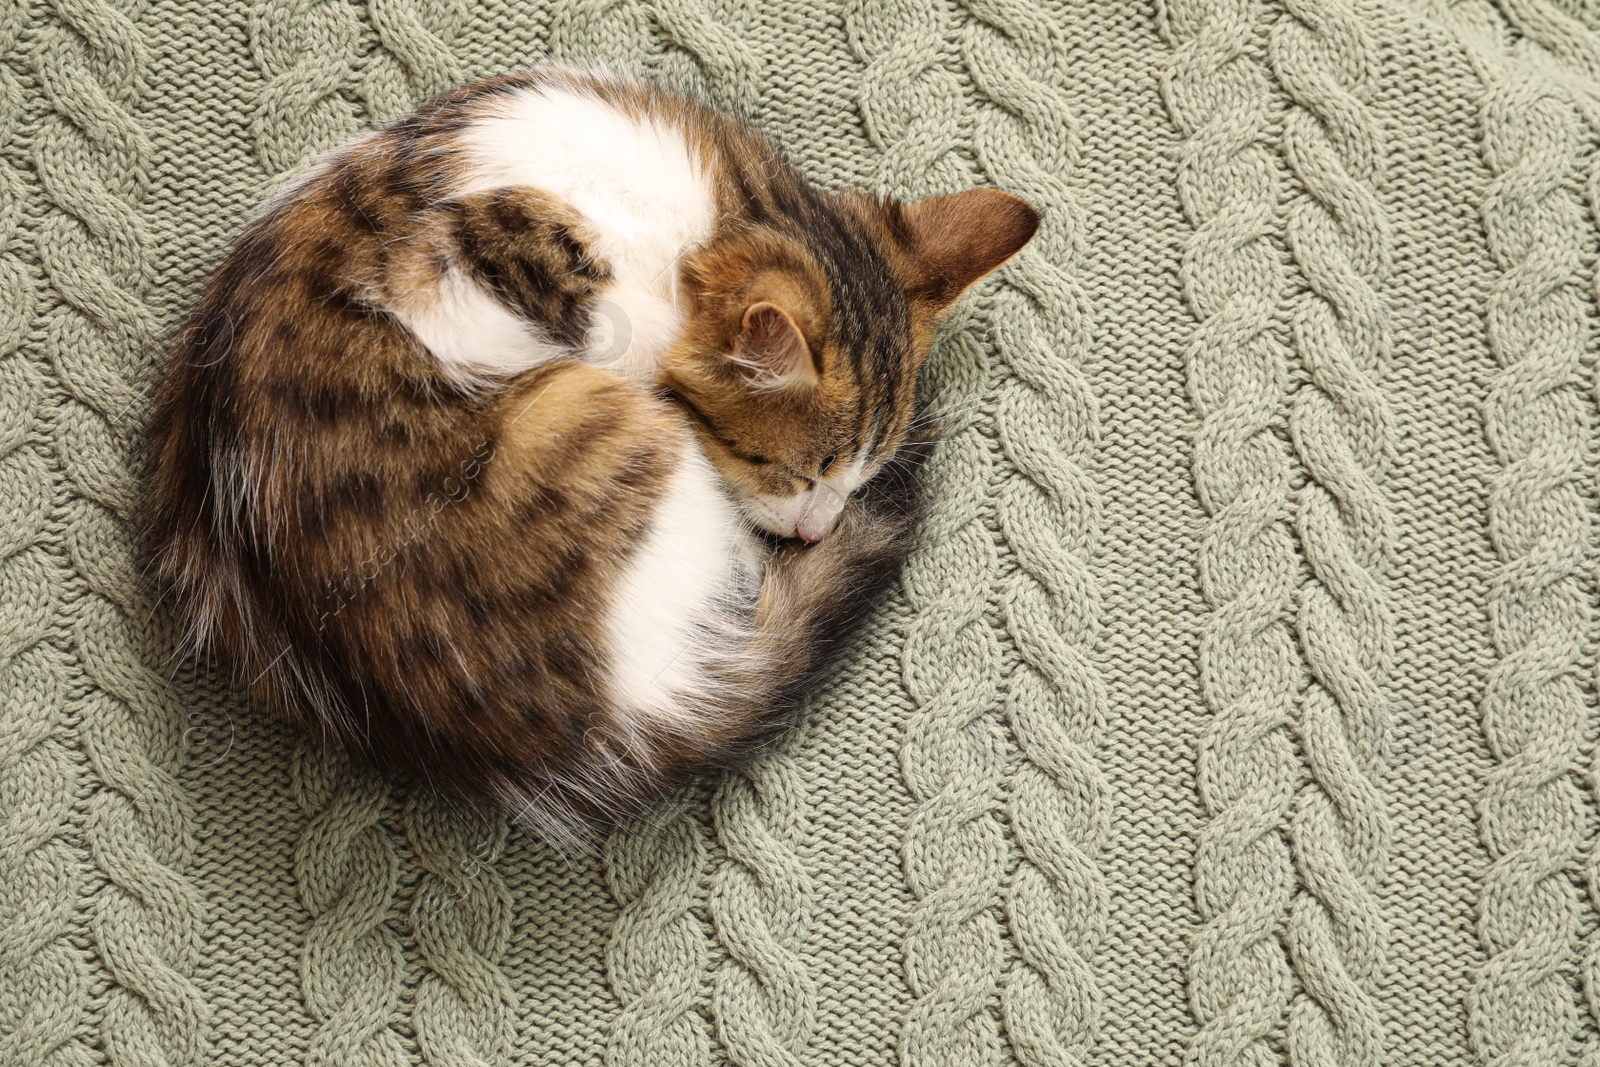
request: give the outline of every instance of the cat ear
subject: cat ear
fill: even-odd
[[[957,194],[929,198],[904,205],[900,212],[900,238],[914,250],[911,290],[940,309],[954,302],[966,289],[1017,253],[1036,233],[1040,220],[1039,212],[1025,201],[997,189],[977,189]]]
[[[752,382],[764,388],[791,389],[813,386],[819,381],[820,371],[803,332],[792,316],[778,305],[768,301],[759,301],[745,309],[740,333],[734,345],[732,360],[748,373]]]

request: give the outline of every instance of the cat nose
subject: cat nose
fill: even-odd
[[[803,512],[797,524],[796,533],[799,538],[808,543],[814,543],[820,540],[832,530],[844,508],[846,497],[824,483],[819,482],[812,489]]]

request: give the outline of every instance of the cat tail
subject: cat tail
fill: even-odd
[[[754,633],[743,658],[748,703],[743,709],[752,751],[790,724],[805,694],[821,682],[839,654],[899,574],[900,568],[915,546],[917,530],[924,508],[922,476],[935,434],[930,418],[915,421],[904,446],[846,507],[832,533],[812,546],[789,541],[775,552],[765,572],[757,606]]]

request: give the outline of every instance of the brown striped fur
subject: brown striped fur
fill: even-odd
[[[629,80],[550,69],[482,81],[436,99],[408,118],[342,149],[260,213],[234,244],[175,340],[152,424],[153,475],[142,516],[154,577],[175,600],[190,650],[223,655],[258,698],[359,752],[447,790],[496,796],[556,835],[627,813],[688,776],[740,757],[771,735],[909,549],[928,427],[916,430],[915,384],[937,318],[964,288],[1024,244],[1037,222],[1027,205],[992,190],[913,205],[812,189],[762,136],[694,101]],[[497,97],[553,80],[686,128],[715,178],[719,218],[713,237],[682,261],[687,323],[652,383],[563,359],[493,382],[467,380],[441,366],[386,309],[428,296],[452,261],[553,341],[575,344],[611,274],[592,254],[585,221],[558,199],[523,187],[457,198],[456,134]],[[815,546],[773,542],[759,593],[742,623],[749,638],[727,667],[696,732],[661,731],[641,743],[607,698],[601,616],[619,574],[650,525],[667,477],[689,449],[704,449],[735,492],[788,492],[831,455],[858,445],[869,425],[879,433],[883,472],[850,502],[834,533]],[[811,390],[762,391],[729,355],[740,343],[744,310],[763,298],[781,305],[803,334],[818,375]]]

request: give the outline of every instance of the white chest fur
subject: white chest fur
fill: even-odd
[[[608,617],[612,691],[627,714],[618,723],[624,727],[663,728],[684,736],[692,735],[695,718],[707,707],[707,679],[716,665],[739,653],[749,635],[741,627],[761,568],[761,550],[720,488],[718,475],[698,450],[690,447],[668,485],[650,531],[641,541],[618,583]]]
[[[396,312],[438,359],[469,373],[515,373],[553,358],[576,356],[634,378],[649,378],[682,324],[677,278],[679,256],[709,236],[716,214],[712,188],[680,130],[622,113],[598,100],[563,89],[546,87],[523,91],[497,103],[495,112],[472,125],[461,137],[470,176],[460,192],[468,194],[509,187],[532,187],[560,198],[586,219],[596,236],[593,252],[609,266],[614,278],[597,303],[583,348],[576,352],[554,345],[466,277],[451,278],[421,313]]]

